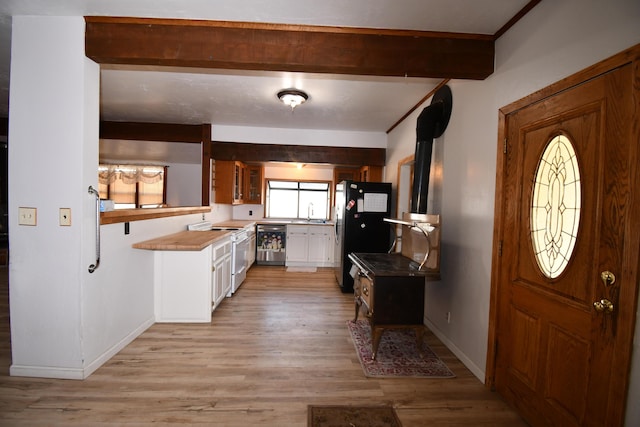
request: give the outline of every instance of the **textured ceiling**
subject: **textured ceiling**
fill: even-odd
[[[385,132],[436,86],[442,80],[423,78],[392,78],[274,72],[102,66],[101,115],[102,120],[184,123],[189,124],[209,123],[229,125],[307,129],[328,129]],[[8,116],[11,15],[87,16],[92,15],[173,18],[352,27],[401,29],[493,35],[527,4],[528,0],[331,0],[219,0],[215,1],[195,0],[1,0],[0,5],[0,116]],[[296,87],[309,92],[310,100],[293,112],[277,101],[276,92],[287,87]]]

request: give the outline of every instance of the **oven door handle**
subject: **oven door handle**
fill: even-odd
[[[249,239],[249,238],[246,234],[245,236],[240,238],[240,239],[234,241],[233,243],[237,245],[247,242]]]

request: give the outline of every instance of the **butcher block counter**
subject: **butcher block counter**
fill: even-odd
[[[132,245],[133,248],[140,249],[168,251],[199,251],[214,243],[231,235],[231,232],[227,230],[215,230],[211,231],[183,231],[136,243]]]
[[[156,322],[194,322],[211,323],[212,313],[223,301],[231,286],[231,240],[232,230],[191,231],[187,230],[133,244],[133,248],[153,251],[154,265],[153,271],[154,293],[154,313]]]

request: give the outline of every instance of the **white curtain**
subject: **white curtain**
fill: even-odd
[[[153,184],[163,180],[164,170],[164,166],[148,166],[126,165],[99,165],[99,183],[104,185],[113,184],[116,180],[120,180],[125,184],[134,184],[138,182]]]

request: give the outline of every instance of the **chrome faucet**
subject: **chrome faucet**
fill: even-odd
[[[313,203],[311,202],[309,202],[308,207],[308,211],[307,220],[310,221],[313,214]]]

